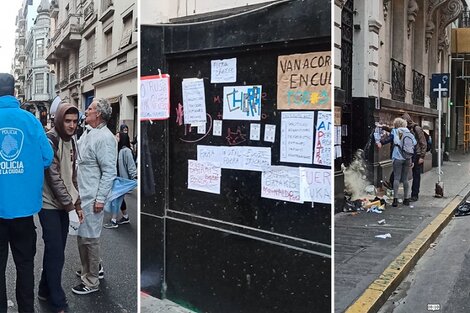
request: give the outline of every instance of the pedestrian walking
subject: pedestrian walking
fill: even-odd
[[[422,128],[417,124],[413,121],[408,113],[403,113],[402,118],[406,120],[408,129],[413,133],[416,139],[417,143],[415,153],[412,160],[414,165],[412,170],[413,178],[410,201],[413,202],[418,201],[419,197],[420,185],[421,179],[421,175],[423,171],[423,167],[425,156],[427,151],[428,143],[426,137]]]
[[[104,276],[104,272],[100,263],[100,238],[103,222],[105,200],[111,189],[116,176],[117,146],[113,133],[106,126],[107,122],[111,117],[112,109],[107,99],[99,99],[95,98],[86,111],[86,128],[78,143],[78,185],[84,217],[84,222],[79,226],[77,240],[81,263],[81,269],[78,273],[80,274],[82,283],[71,289],[75,294],[88,294],[99,290],[99,278]]]
[[[413,166],[412,160],[416,143],[414,136],[407,127],[407,124],[405,120],[401,118],[395,118],[393,122],[394,127],[391,131],[389,136],[379,141],[377,145],[380,149],[384,144],[393,143],[393,148],[392,155],[394,179],[393,184],[394,196],[392,204],[393,208],[398,206],[398,192],[400,181],[403,181],[404,191],[404,198],[403,205],[410,205],[409,192],[409,185],[408,178],[409,168]]]
[[[19,101],[14,97],[14,79],[12,75],[0,72],[0,188],[2,195],[0,199],[0,267],[2,271],[0,281],[0,312],[7,312],[7,303],[5,269],[7,264],[9,246],[10,246],[16,268],[16,298],[18,306],[18,312],[34,312],[34,260],[37,236],[33,219],[33,215],[39,212],[42,206],[42,192],[44,177],[44,171],[52,162],[53,152],[45,133],[43,127],[36,117],[27,111],[20,109]]]
[[[79,111],[75,106],[67,103],[62,103],[57,110],[54,119],[55,127],[48,132],[47,136],[54,152],[54,158],[52,164],[45,172],[45,181],[43,189],[43,204],[42,209],[39,213],[39,217],[42,228],[44,244],[43,269],[39,285],[38,298],[49,303],[55,312],[65,312],[68,308],[66,297],[62,285],[62,274],[65,258],[64,252],[66,245],[69,226],[69,212],[74,211],[78,215],[79,221],[83,222],[83,214],[80,204],[80,199],[78,189],[76,165],[77,153],[76,144],[74,137],[78,125]]]
[[[137,171],[132,152],[130,148],[130,140],[127,132],[119,132],[118,135],[118,160],[117,164],[118,176],[127,179],[137,180]],[[122,216],[118,221],[117,218],[117,212],[113,213],[110,222],[104,225],[104,227],[109,229],[116,228],[120,225],[130,223],[129,217],[127,213],[127,207],[124,197],[123,199],[120,208]]]

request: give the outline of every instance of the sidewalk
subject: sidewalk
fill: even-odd
[[[376,312],[416,263],[419,258],[429,246],[452,217],[454,210],[470,191],[470,155],[453,154],[450,161],[444,163],[442,167],[443,174],[441,178],[444,183],[444,198],[434,198],[435,184],[438,178],[436,167],[422,175],[419,201],[412,203],[410,207],[400,205],[395,209],[389,204],[383,214],[360,212],[359,214],[345,213],[336,214],[334,218],[335,238],[335,250],[334,254],[335,266],[335,312],[360,313]],[[388,234],[392,237],[385,239],[375,238],[376,235]],[[386,223],[379,226],[378,221],[384,219]]]
[[[141,292],[141,304],[140,313],[194,313],[194,312],[184,308],[175,303],[168,300],[162,300]]]

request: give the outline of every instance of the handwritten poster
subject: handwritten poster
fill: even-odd
[[[236,82],[237,66],[237,58],[230,58],[232,59],[214,60],[211,61],[211,83],[229,83]]]
[[[281,135],[280,158],[280,162],[286,162],[308,164],[312,164],[313,154],[314,120],[314,112],[281,112]]]
[[[230,169],[262,171],[267,167],[271,166],[271,149],[266,147],[253,147],[243,146],[231,147],[215,146],[197,145],[197,160],[200,162],[210,163],[215,164],[221,168]]]
[[[301,200],[304,202],[309,202],[324,203],[326,204],[331,203],[331,170],[327,169],[308,168],[300,167],[300,184]]]
[[[170,112],[170,76],[166,74],[162,74],[164,75],[148,76],[141,77],[140,96],[140,118],[143,120],[160,120],[169,118]]]
[[[320,165],[331,166],[332,134],[331,111],[319,111],[316,126],[316,133],[314,153],[314,164]]]
[[[204,163],[193,160],[188,160],[188,189],[189,189],[207,192],[209,193],[220,194],[221,168],[208,163]]]
[[[205,97],[204,84],[203,79],[192,78],[190,79],[183,79],[182,86],[183,101],[184,119],[184,124],[195,124],[199,125],[206,122],[206,114]]]
[[[278,56],[277,94],[277,108],[280,110],[316,110],[321,109],[326,110],[331,109],[331,80],[332,76],[331,61],[331,51],[321,52],[288,55]]]
[[[266,198],[298,203],[303,203],[300,193],[300,175],[299,168],[282,166],[271,166],[262,172],[261,193],[261,197]]]
[[[231,86],[223,88],[223,119],[228,120],[261,120],[261,101],[262,85],[257,85],[255,86]]]

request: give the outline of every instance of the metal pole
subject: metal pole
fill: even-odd
[[[441,118],[442,108],[441,89],[441,83],[439,83],[438,86],[438,183],[442,182],[441,181]]]

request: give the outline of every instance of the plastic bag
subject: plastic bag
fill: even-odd
[[[120,207],[123,200],[125,194],[133,190],[137,187],[137,181],[135,180],[126,179],[121,177],[116,177],[113,182],[113,186],[111,190],[106,199],[104,210],[110,213],[117,213]]]

